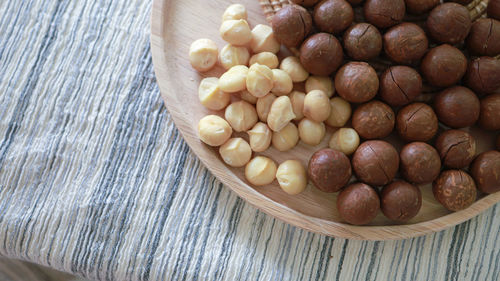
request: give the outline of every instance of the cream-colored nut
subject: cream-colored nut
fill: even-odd
[[[287,151],[295,147],[297,144],[299,140],[299,135],[297,127],[292,123],[288,123],[288,125],[278,132],[273,132],[272,141],[272,143],[273,147],[282,152]]]
[[[293,110],[296,117],[295,116],[294,120],[299,121],[303,119],[304,118],[303,111],[304,105],[305,93],[297,91],[293,91],[289,96],[291,101]]]
[[[243,46],[249,43],[252,39],[252,34],[249,26],[246,20],[242,19],[237,20],[227,20],[223,22],[220,28],[220,34],[223,40],[233,45],[238,46]]]
[[[258,122],[251,130],[247,132],[249,136],[250,146],[253,151],[257,152],[261,152],[266,151],[269,147],[271,143],[272,137],[272,133],[268,126],[264,123],[260,122]]]
[[[329,147],[335,150],[342,152],[347,155],[350,155],[355,152],[358,147],[360,143],[360,139],[358,133],[354,129],[350,128],[341,128],[335,132],[332,136],[329,143]]]
[[[321,143],[321,142],[325,136],[326,130],[324,123],[320,122],[316,122],[306,118],[300,121],[298,128],[300,139],[305,143],[312,146],[315,146]]]
[[[216,45],[212,40],[208,39],[198,39],[191,44],[189,51],[189,59],[192,67],[198,71],[203,72],[210,70],[216,63],[218,54],[218,49]]]
[[[238,101],[231,104],[226,108],[225,113],[225,118],[230,124],[234,131],[239,132],[243,132],[247,131],[253,127],[257,123],[258,119],[256,111],[254,106],[244,101]]]
[[[322,122],[328,119],[330,115],[331,111],[331,107],[330,102],[327,96],[323,91],[319,90],[313,90],[306,95],[304,101],[304,106],[303,110],[304,116],[314,121],[318,122]]]
[[[232,167],[242,167],[246,165],[250,160],[252,155],[252,151],[250,146],[244,139],[240,138],[231,138],[219,148],[219,152],[222,158],[225,163]]]
[[[273,74],[272,70],[268,67],[264,65],[257,64],[253,64],[249,69],[246,82],[246,86],[248,91],[253,95],[258,98],[263,97],[269,93],[273,87]]]
[[[247,12],[246,7],[240,4],[231,4],[225,11],[222,17],[223,22],[224,21],[229,20],[237,20],[242,19],[247,20]]]
[[[271,27],[267,25],[259,24],[252,29],[252,39],[250,44],[251,48],[254,53],[267,52],[278,53],[281,46],[279,42],[275,39],[273,31]]]
[[[270,94],[258,99],[256,104],[256,108],[258,116],[260,121],[265,122],[267,123],[268,117],[271,107],[273,103],[276,98],[276,96],[270,93]]]
[[[255,97],[246,90],[244,90],[240,92],[240,98],[245,101],[246,101],[251,104],[256,104],[258,99],[258,98]]]
[[[256,63],[263,65],[265,65],[272,69],[274,69],[278,67],[279,66],[279,62],[278,58],[274,53],[268,52],[262,52],[252,56],[249,61],[250,66]]]
[[[199,139],[208,145],[213,146],[219,146],[223,144],[230,138],[232,133],[232,129],[228,122],[222,118],[218,116],[214,115],[209,115],[204,117],[199,121],[198,126]]]
[[[262,156],[257,156],[248,163],[245,168],[245,176],[248,181],[255,186],[259,186],[271,184],[274,180],[276,175],[277,167],[275,162],[269,158]]]
[[[281,63],[280,68],[289,74],[292,80],[292,81],[296,83],[305,81],[309,76],[309,74],[304,68],[301,64],[299,59],[294,56],[290,56],[284,59],[283,59]]]
[[[235,46],[228,44],[220,51],[219,56],[219,62],[221,66],[227,70],[234,66],[239,65],[247,65],[250,57],[250,53],[246,47],[241,47]]]
[[[277,98],[276,98],[272,104],[271,108],[268,115],[267,122],[270,129],[274,131],[279,131],[285,127],[292,120],[296,117],[293,111],[292,105],[289,96],[282,96]]]
[[[335,92],[333,81],[330,77],[318,76],[310,76],[306,81],[305,86],[306,92],[310,92],[314,90],[320,90],[324,92],[329,98],[332,97]]]
[[[248,73],[248,67],[243,65],[238,65],[231,68],[220,77],[219,82],[219,87],[223,92],[233,93],[245,90],[246,88],[246,81]]]
[[[341,127],[345,125],[350,118],[352,113],[351,105],[343,99],[339,97],[335,97],[330,100],[331,110],[330,116],[328,118],[325,122],[328,125],[334,127]]]
[[[293,88],[293,82],[291,78],[288,74],[288,73],[280,69],[272,69],[273,75],[273,87],[271,90],[272,93],[278,96],[286,95],[290,94]]]
[[[302,192],[306,189],[307,185],[307,176],[305,167],[297,160],[287,160],[279,165],[277,170],[276,177],[281,188],[287,193],[291,195],[296,195]]]
[[[218,84],[219,79],[215,77],[210,77],[208,78],[204,78],[200,83],[198,93],[199,93],[199,97],[201,104],[209,109],[214,110],[220,110],[225,108],[229,103],[231,99],[230,94],[225,92],[221,91]]]

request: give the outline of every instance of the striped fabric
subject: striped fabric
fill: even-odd
[[[240,199],[206,170],[181,138],[161,100],[154,76],[149,45],[149,24],[151,0],[3,0],[0,6],[0,256],[33,262],[96,280],[500,280],[500,209],[496,206],[474,219],[450,230],[410,240],[383,242],[362,242],[326,237],[298,229],[264,214]]]

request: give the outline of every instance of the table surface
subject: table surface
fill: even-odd
[[[23,0],[19,1],[0,1],[0,256],[33,262],[95,280],[426,280],[499,280],[500,266],[500,209],[496,206],[470,221],[445,231],[409,240],[382,242],[365,242],[331,238],[307,232],[274,219],[247,204],[211,175],[190,151],[175,127],[161,100],[153,71],[149,42],[150,0]]]

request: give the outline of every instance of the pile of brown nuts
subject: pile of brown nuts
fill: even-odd
[[[220,64],[229,70],[220,78],[206,78],[200,86],[200,99],[203,105],[214,110],[225,109],[225,119],[211,114],[201,120],[199,126],[200,138],[209,145],[220,146],[221,156],[229,166],[245,166],[246,179],[253,185],[267,185],[277,177],[281,187],[290,194],[298,194],[306,188],[308,178],[319,190],[326,192],[340,192],[337,198],[337,208],[344,221],[356,225],[369,224],[381,210],[386,217],[396,222],[405,222],[417,216],[422,204],[422,196],[418,186],[432,183],[435,199],[450,211],[466,209],[477,199],[478,191],[489,194],[500,191],[500,151],[494,150],[477,154],[476,141],[467,128],[475,125],[494,134],[500,133],[500,60],[494,56],[500,56],[500,0],[489,0],[488,17],[473,21],[467,8],[460,4],[410,0],[292,0],[295,4],[285,6],[274,15],[272,26],[250,29],[243,16],[236,16],[235,7],[243,14],[241,5],[232,5],[225,13],[230,19],[222,24],[221,36],[232,45],[223,49],[228,55],[219,54]],[[329,148],[320,149],[311,157],[307,171],[295,160],[285,162],[278,167],[270,158],[259,156],[252,159],[252,152],[264,152],[271,144],[279,151],[289,151],[300,141],[313,146],[318,145],[325,136],[325,125],[337,128],[329,143]],[[193,54],[202,49],[211,56],[190,63],[201,72],[217,62],[217,49],[214,42],[196,43],[190,47]],[[298,51],[300,55],[288,57],[279,62],[276,56],[280,44]],[[399,151],[384,139],[394,132],[407,144]],[[240,138],[230,139],[233,130],[237,132],[248,132],[250,144]],[[425,18],[425,22],[404,22],[407,13]],[[392,62],[378,73],[373,66],[384,60]],[[230,93],[240,92],[241,101],[230,103]],[[305,82],[305,92],[294,91],[296,83]],[[422,98],[424,89],[431,89],[431,100]],[[495,144],[500,150],[500,135]],[[362,16],[358,18],[356,10],[362,10]],[[350,123],[353,128],[342,128]],[[472,1],[460,1],[464,5]]]

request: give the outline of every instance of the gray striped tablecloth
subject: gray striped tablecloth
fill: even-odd
[[[95,280],[450,280],[499,280],[500,267],[499,210],[496,206],[474,219],[449,230],[411,240],[384,242],[362,242],[330,238],[298,229],[264,214],[240,199],[211,175],[191,152],[177,131],[161,100],[154,76],[149,45],[149,26],[151,0],[2,0],[0,8],[0,256],[33,262]]]

